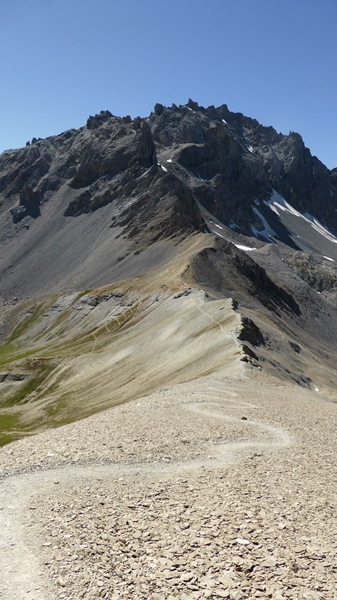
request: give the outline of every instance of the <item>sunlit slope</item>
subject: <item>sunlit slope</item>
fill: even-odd
[[[149,393],[165,385],[186,381],[232,364],[242,353],[235,339],[240,329],[241,317],[233,309],[231,299],[212,300],[201,289],[189,288],[151,293],[133,287],[120,285],[99,290],[50,298],[26,308],[1,349],[0,384],[0,423],[2,422],[3,442],[12,437],[81,418],[96,411]],[[238,370],[243,366],[238,360]]]

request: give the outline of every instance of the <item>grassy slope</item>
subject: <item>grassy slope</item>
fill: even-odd
[[[189,250],[156,271],[104,288],[75,294],[50,297],[24,306],[16,310],[15,322],[0,349],[0,411],[0,444],[36,431],[76,420],[113,405],[139,397],[169,384],[190,380],[225,366],[241,355],[235,336],[240,327],[240,315],[233,311],[230,300],[210,300],[198,287],[181,294],[187,288],[182,278],[188,256],[195,249],[193,245]]]
[[[231,299],[215,292],[211,299],[194,280],[188,267],[191,257],[213,242],[209,236],[195,236],[183,245],[179,246],[169,259],[152,271],[103,288],[55,296],[25,303],[14,307],[10,316],[7,336],[0,347],[0,445],[22,436],[79,419],[108,407],[137,398],[172,384],[191,380],[210,373],[230,369],[232,375],[243,370],[242,347],[236,339],[241,327],[241,313],[233,311]],[[287,327],[281,314],[280,323],[272,322],[267,310],[249,310],[240,308],[264,333],[265,343],[253,351],[259,355],[256,365],[265,372],[285,380],[308,386],[334,400],[337,378],[335,371],[315,354],[315,339],[303,332],[301,344],[294,345],[292,332]]]

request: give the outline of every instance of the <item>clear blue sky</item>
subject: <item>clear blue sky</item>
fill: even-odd
[[[88,116],[107,109],[116,115],[147,116],[157,101],[169,106],[173,103],[185,104],[189,97],[204,106],[227,104],[229,109],[256,118],[264,125],[272,125],[282,133],[299,132],[312,152],[330,168],[337,166],[337,0],[0,0],[1,91],[0,96],[0,150],[22,146],[33,137],[44,137],[84,125]]]

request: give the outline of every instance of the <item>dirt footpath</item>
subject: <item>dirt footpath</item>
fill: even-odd
[[[11,444],[0,451],[0,598],[40,600],[91,598],[161,600],[173,598],[188,600],[227,598],[234,600],[249,598],[333,599],[337,597],[336,444],[337,405],[324,401],[320,395],[265,377],[261,373],[244,377],[210,377],[167,388],[156,394],[110,410],[77,423]]]

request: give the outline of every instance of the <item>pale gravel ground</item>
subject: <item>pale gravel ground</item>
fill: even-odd
[[[171,598],[190,599],[216,598],[337,599],[336,442],[337,405],[325,401],[317,394],[267,378],[260,373],[248,370],[246,377],[210,377],[170,387],[152,395],[67,426],[16,442],[0,450],[1,477],[0,492],[0,597],[9,600],[25,598],[32,600],[89,598],[162,600]]]

